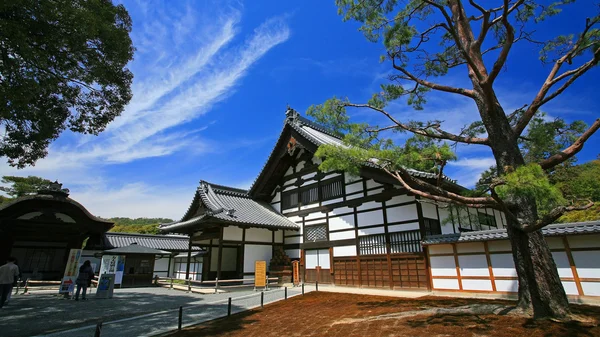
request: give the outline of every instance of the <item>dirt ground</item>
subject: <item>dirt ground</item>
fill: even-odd
[[[600,336],[600,326],[587,326],[577,323],[558,323],[550,321],[535,322],[529,319],[498,315],[457,315],[429,316],[423,315],[401,318],[386,318],[373,321],[355,322],[359,319],[414,310],[423,310],[435,307],[455,307],[474,303],[489,304],[511,304],[507,301],[462,299],[453,298],[425,297],[414,299],[402,299],[386,297],[336,293],[316,292],[268,305],[261,309],[256,309],[186,329],[170,336],[176,337],[207,336],[249,337],[278,336],[337,336],[346,337],[371,336],[375,337],[384,336],[502,336],[510,337],[525,336],[529,337],[544,336]],[[575,305],[573,309],[574,313],[594,318],[600,322],[600,308],[596,307]]]

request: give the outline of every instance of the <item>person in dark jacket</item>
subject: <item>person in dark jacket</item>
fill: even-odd
[[[75,300],[78,301],[80,292],[83,288],[82,300],[86,300],[87,287],[91,285],[91,281],[94,276],[94,271],[89,260],[86,260],[83,264],[79,269],[79,274],[76,280],[76,284],[77,288],[75,296]]]

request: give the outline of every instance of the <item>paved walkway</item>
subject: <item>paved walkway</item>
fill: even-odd
[[[95,299],[92,294],[87,301],[66,300],[56,294],[38,294],[13,296],[11,303],[0,311],[0,335],[17,337],[26,336],[93,336],[96,324],[103,321],[102,336],[149,336],[167,332],[177,328],[179,306],[183,306],[183,326],[199,323],[227,315],[227,299],[232,296],[232,314],[260,305],[260,293],[249,289],[227,293],[209,294],[186,293],[182,291],[151,287],[153,288],[116,289],[112,299]],[[284,289],[276,288],[264,293],[264,304],[284,298]],[[290,296],[301,293],[300,287],[288,290]]]

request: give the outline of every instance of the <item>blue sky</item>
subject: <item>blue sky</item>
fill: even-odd
[[[300,2],[278,1],[129,1],[123,1],[133,19],[132,37],[137,50],[130,68],[135,76],[133,89],[134,97],[124,113],[98,137],[65,133],[50,148],[49,156],[28,169],[17,170],[2,163],[2,175],[37,175],[61,182],[72,191],[71,196],[99,216],[160,217],[180,218],[188,207],[200,179],[221,184],[245,188],[250,186],[264,164],[281,130],[287,104],[300,112],[333,96],[347,97],[356,102],[365,102],[390,73],[390,64],[378,62],[383,50],[382,44],[367,42],[352,22],[342,22],[333,1],[304,0]],[[498,96],[507,111],[529,103],[551,67],[539,64],[537,46],[523,44],[515,47],[496,85]],[[389,107],[399,119],[444,120],[446,129],[456,132],[478,116],[472,101],[450,95],[434,94],[423,111],[415,111],[400,102]],[[544,109],[551,116],[560,116],[569,121],[583,119],[589,123],[597,117],[600,104],[597,98],[599,69],[594,69]],[[448,167],[447,174],[468,187],[476,181],[481,171],[494,163],[491,153],[485,148],[472,145],[458,148],[459,160]],[[587,1],[566,11],[564,16],[538,26],[539,38],[547,38],[559,32],[576,32],[583,25],[586,13],[597,9]],[[597,157],[599,135],[594,135],[579,156],[580,163]],[[439,81],[456,85],[467,85],[467,78],[461,73],[454,72]],[[382,118],[370,112],[351,112],[354,119],[377,123]]]

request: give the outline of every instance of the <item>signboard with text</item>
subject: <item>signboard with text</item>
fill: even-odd
[[[64,273],[59,290],[59,294],[66,294],[73,293],[76,279],[78,275],[78,271],[79,261],[81,256],[82,250],[80,249],[71,249],[69,255]]]
[[[114,274],[115,276],[114,284],[121,285],[123,276],[125,263],[125,256],[117,255],[104,255],[102,258],[102,262],[99,275],[108,274]]]
[[[266,261],[255,261],[255,286],[256,288],[261,287],[266,287]]]
[[[96,298],[112,298],[114,289],[115,281],[115,274],[104,273],[100,276],[96,293]]]
[[[300,283],[299,262],[300,261],[292,261],[293,282],[294,286],[298,286]]]

